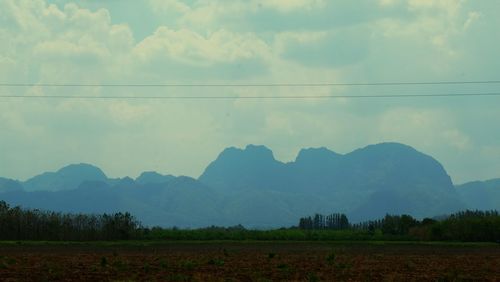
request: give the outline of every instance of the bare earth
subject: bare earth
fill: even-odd
[[[145,243],[133,242],[129,243],[72,243],[68,244],[42,243],[0,243],[0,281],[181,281],[428,281],[500,281],[500,245],[466,244],[419,244],[369,243],[253,242],[179,242]]]

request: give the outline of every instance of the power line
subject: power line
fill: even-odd
[[[216,88],[227,87],[329,87],[352,86],[395,86],[418,85],[455,85],[478,84],[500,84],[500,80],[488,80],[484,81],[438,81],[416,82],[385,82],[363,83],[274,83],[252,84],[87,84],[71,83],[67,84],[51,83],[0,83],[0,87],[36,87],[34,86],[43,87],[133,87],[137,88],[154,87],[212,87]]]
[[[353,98],[357,99],[364,98],[368,99],[372,98],[376,99],[385,98],[423,98],[446,97],[471,97],[500,96],[500,92],[495,92],[491,93],[448,93],[426,94],[387,94],[365,95],[313,95],[309,96],[305,95],[295,96],[233,96],[84,96],[78,95],[74,96],[68,95],[48,95],[44,96],[30,95],[0,95],[0,98],[38,99],[85,99],[106,100],[119,99],[142,100],[244,100],[255,100],[264,99],[268,100],[277,99],[320,99]]]

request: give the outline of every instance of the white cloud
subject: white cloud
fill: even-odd
[[[24,139],[32,139],[44,133],[43,127],[38,126],[30,125],[25,119],[21,112],[12,110],[6,110],[9,108],[14,109],[23,106],[21,101],[6,102],[4,101],[1,105],[3,109],[0,113],[0,129],[2,129],[2,138],[9,140],[15,140],[20,137]]]
[[[297,10],[303,10],[303,9],[307,10],[320,8],[326,5],[326,0],[264,0],[266,1],[258,0],[254,0],[254,4],[266,8],[270,8],[275,9],[281,12],[289,12]]]
[[[174,12],[175,13],[185,14],[191,11],[191,7],[181,1],[175,0],[149,0],[149,3],[154,11],[156,12],[165,13],[165,14]]]
[[[445,146],[452,147],[456,150],[463,150],[468,149],[471,144],[470,138],[458,129],[453,116],[445,111],[441,110],[429,109],[395,108],[387,111],[380,116],[376,133],[378,136],[382,136],[390,140],[397,140],[404,143],[413,144],[424,148],[433,149]]]
[[[468,13],[468,17],[464,24],[464,29],[466,30],[477,21],[481,18],[481,13],[480,13],[476,11],[472,11]]]
[[[494,59],[497,43],[494,12],[470,1],[403,1],[387,0],[358,2],[301,0],[199,1],[151,0],[150,4],[156,13],[157,19],[143,18],[155,28],[153,33],[138,42],[123,14],[120,10],[84,9],[75,4],[49,5],[43,0],[24,1],[0,0],[0,76],[6,81],[20,82],[99,83],[312,83],[447,80],[490,77],[499,71]],[[226,146],[262,143],[274,149],[278,158],[290,161],[301,147],[326,146],[343,153],[358,147],[386,140],[406,142],[438,157],[448,165],[469,160],[474,150],[481,151],[494,167],[497,148],[475,136],[474,131],[498,132],[498,111],[485,112],[480,106],[472,107],[467,101],[419,100],[283,100],[237,101],[52,100],[0,101],[0,129],[8,138],[0,138],[0,145],[8,155],[0,159],[2,167],[10,167],[5,176],[28,176],[44,170],[73,162],[87,161],[96,163],[115,176],[137,173],[154,162],[153,168],[166,173],[195,175]],[[207,89],[203,88],[113,88],[97,87],[75,88],[34,87],[1,89],[7,94],[120,96],[191,95],[299,96],[404,93],[458,91],[451,88],[372,88],[366,87],[296,88],[280,87]],[[454,175],[473,178],[473,173],[455,166]],[[26,168],[22,165],[34,154],[38,163]],[[18,158],[19,144],[29,148]],[[482,66],[487,63],[491,64],[487,71]],[[343,64],[334,63],[349,57]]]
[[[117,101],[109,104],[109,112],[114,121],[123,126],[129,126],[133,123],[139,123],[144,120],[151,111],[149,107],[144,105],[134,105],[126,101]]]
[[[223,22],[228,19],[234,23],[241,24],[248,16],[257,15],[262,12],[270,11],[285,15],[292,14],[295,12],[302,12],[323,9],[328,3],[328,1],[322,0],[253,0],[249,1],[245,0],[220,0],[214,1],[202,0],[192,1],[188,4],[182,1],[176,0],[149,0],[149,4],[160,19],[164,17],[174,18],[179,27],[188,27],[197,30],[207,30],[212,31],[222,28],[227,23]]]
[[[408,8],[412,10],[438,10],[445,11],[449,13],[456,13],[460,8],[465,0],[408,0]]]
[[[55,60],[69,60],[73,59],[84,60],[97,60],[108,55],[107,50],[98,45],[97,42],[87,41],[83,40],[77,43],[70,42],[61,40],[56,40],[52,41],[48,41],[42,42],[38,44],[34,47],[34,55],[46,60],[52,61]]]
[[[173,30],[166,27],[159,27],[152,36],[148,37],[138,44],[134,51],[136,55],[144,61],[155,60],[158,58],[166,57],[183,62],[191,64],[208,64],[230,62],[234,62],[239,60],[258,59],[267,56],[269,51],[266,43],[253,34],[237,34],[224,30],[220,30],[205,36],[187,29]]]
[[[397,4],[400,4],[401,2],[401,0],[378,0],[379,5],[383,7],[388,7],[393,6]]]

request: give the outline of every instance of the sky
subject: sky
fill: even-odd
[[[500,80],[500,16],[500,0],[368,0],[364,1],[332,0],[189,0],[185,1],[173,0],[0,0],[0,83],[34,84],[26,87],[0,86],[0,95],[64,96],[248,96],[387,95],[500,92],[500,84],[303,87],[118,87],[114,88],[98,86],[104,84],[284,84],[291,83],[356,83]],[[277,160],[293,161],[301,148],[326,147],[338,153],[347,153],[360,147],[387,141],[404,143],[434,157],[441,162],[455,183],[500,177],[500,97],[437,97],[423,98],[253,99],[201,100],[0,98],[0,176],[23,180],[45,171],[53,171],[71,163],[90,163],[100,167],[110,177],[136,176],[143,171],[155,170],[161,173],[198,177],[223,149],[230,146],[243,147],[247,144],[263,144],[272,149]],[[55,87],[35,85],[35,84],[95,84],[91,87]]]

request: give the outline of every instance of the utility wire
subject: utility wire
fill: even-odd
[[[252,84],[80,84],[71,83],[67,84],[51,83],[0,83],[0,87],[80,87],[134,87],[138,88],[153,87],[213,87],[217,88],[228,87],[320,87],[355,86],[394,86],[417,85],[455,85],[478,84],[500,84],[500,80],[489,80],[485,81],[438,81],[416,82],[385,82],[363,83],[274,83]]]
[[[36,99],[87,99],[104,100],[119,99],[142,100],[193,100],[248,100],[255,99],[253,100],[264,99],[268,100],[277,99],[317,99],[356,98],[356,99],[363,98],[369,99],[373,98],[377,99],[384,98],[423,98],[446,97],[471,97],[500,96],[500,92],[493,92],[491,93],[448,93],[426,94],[387,94],[365,95],[313,95],[309,96],[305,95],[295,96],[276,96],[272,95],[268,96],[192,96],[87,96],[77,95],[73,96],[69,95],[48,95],[44,96],[32,95],[0,95],[0,98]]]

